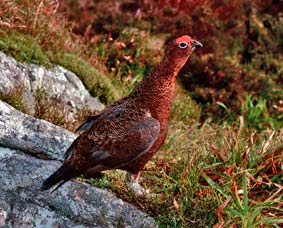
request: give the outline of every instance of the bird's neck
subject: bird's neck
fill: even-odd
[[[153,116],[158,119],[163,118],[168,119],[170,113],[174,92],[174,86],[178,72],[182,66],[177,66],[173,64],[167,59],[165,59],[157,65],[153,70],[135,89],[132,94],[141,106],[150,110]]]

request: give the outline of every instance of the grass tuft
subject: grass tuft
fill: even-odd
[[[20,87],[15,87],[15,88],[6,93],[0,92],[0,100],[7,103],[18,110],[25,113],[27,111],[23,100],[23,88],[19,86]]]

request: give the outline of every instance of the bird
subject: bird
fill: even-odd
[[[194,50],[203,46],[200,42],[187,35],[183,35],[169,42],[163,58],[153,69],[136,87],[129,95],[114,102],[108,106],[97,115],[89,116],[83,124],[77,130],[82,133],[77,137],[64,154],[64,161],[60,168],[56,171],[44,181],[41,187],[42,191],[47,190],[56,185],[54,191],[66,182],[74,178],[82,175],[86,178],[95,178],[99,177],[102,171],[109,170],[118,169],[126,171],[126,184],[138,195],[146,194],[146,190],[139,184],[140,174],[146,164],[160,148],[164,142],[167,134],[168,129],[170,112],[174,94],[174,87],[177,76],[182,67],[183,67]]]

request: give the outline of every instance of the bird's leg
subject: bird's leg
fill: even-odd
[[[144,195],[149,193],[149,190],[144,189],[139,183],[138,181],[140,177],[140,172],[137,173],[139,174],[132,174],[128,172],[127,172],[126,176],[126,180],[127,186],[133,190],[136,195]]]

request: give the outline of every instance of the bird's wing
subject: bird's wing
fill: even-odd
[[[124,105],[119,105],[103,113],[98,117],[93,120],[91,125],[83,134],[78,137],[65,154],[65,162],[74,164],[71,166],[87,166],[83,169],[94,172],[121,167],[131,162],[146,153],[154,143],[158,136],[160,129],[159,121],[152,117],[151,116],[149,111],[126,106]]]
[[[108,113],[110,111],[115,110],[115,107],[121,105],[125,99],[123,98],[114,102],[109,106],[102,111],[102,113],[96,115],[90,116],[75,130],[75,132],[79,132],[81,133],[87,130],[92,126],[95,121],[96,120],[104,113]]]
[[[100,115],[99,113],[98,115],[90,116],[74,131],[77,132],[83,132],[87,130],[92,126],[94,122]]]
[[[147,117],[125,128],[124,127],[125,133],[119,137],[113,139],[109,138],[100,146],[98,150],[92,150],[88,165],[91,169],[96,170],[96,168],[104,170],[107,169],[119,168],[128,164],[135,160],[144,154],[148,152],[148,151],[154,143],[158,136],[160,130],[160,126],[159,122],[155,119],[151,117]]]

